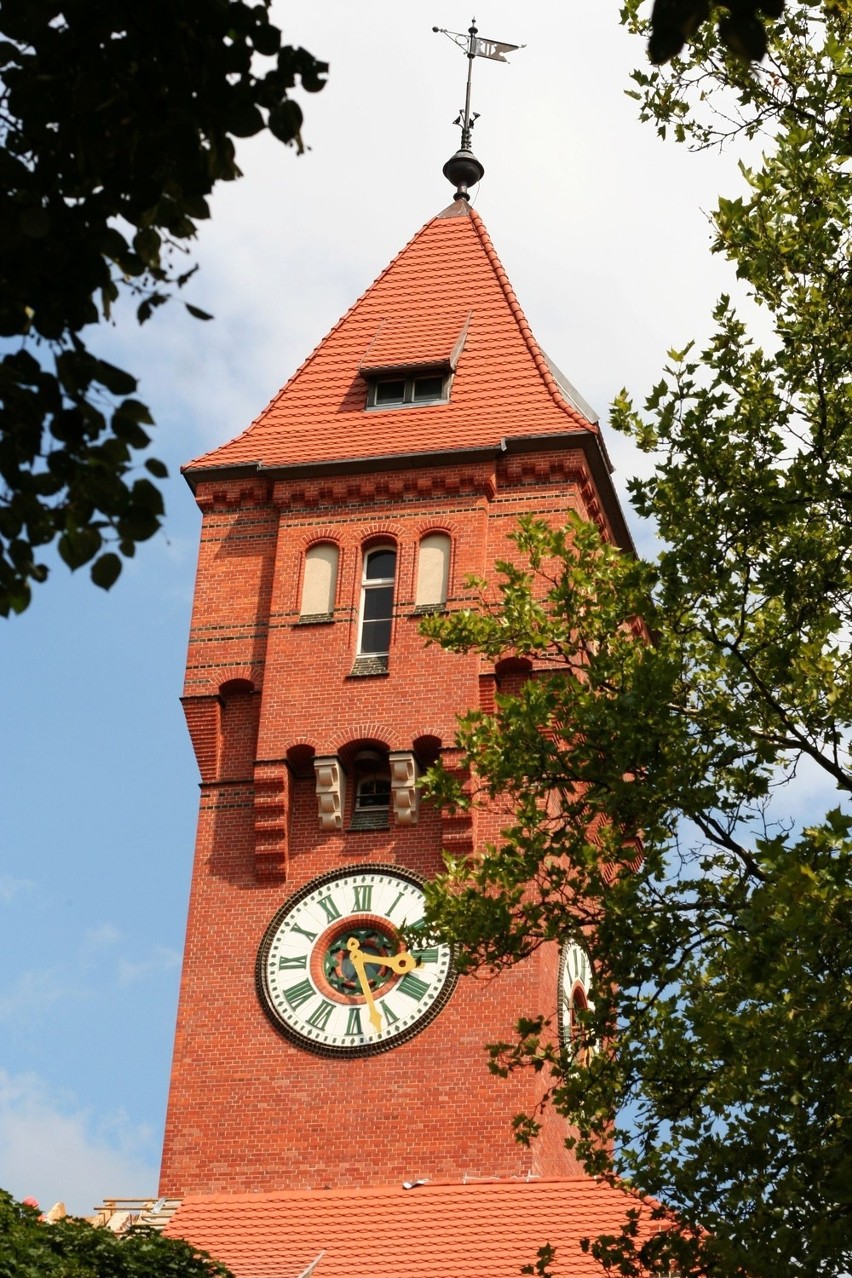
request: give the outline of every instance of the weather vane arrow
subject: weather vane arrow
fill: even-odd
[[[448,180],[456,185],[455,199],[469,200],[468,188],[484,176],[484,168],[471,151],[471,137],[478,113],[471,113],[471,96],[473,60],[477,57],[503,62],[509,61],[504,55],[527,46],[497,41],[479,36],[474,17],[467,34],[450,31],[443,28],[433,27],[434,32],[444,34],[455,44],[464,50],[468,59],[465,105],[454,123],[461,127],[461,148],[445,165],[443,171]]]

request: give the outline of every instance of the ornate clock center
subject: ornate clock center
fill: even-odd
[[[357,1004],[366,1002],[348,941],[354,938],[360,950],[371,955],[393,958],[400,951],[401,945],[395,930],[367,916],[363,921],[349,919],[343,924],[329,929],[325,936],[319,938],[312,962],[312,973],[319,989],[325,988],[336,998],[343,997]],[[365,970],[366,979],[372,994],[380,997],[387,993],[400,978],[389,965],[370,964]]]

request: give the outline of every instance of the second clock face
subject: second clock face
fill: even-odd
[[[431,1021],[450,996],[456,980],[449,945],[427,945],[409,950],[400,938],[400,929],[416,926],[424,912],[423,888],[417,877],[393,867],[372,864],[354,867],[345,873],[330,873],[314,880],[283,905],[269,925],[259,950],[256,973],[258,992],[264,1009],[277,1029],[306,1048],[325,1055],[352,1056],[387,1050],[414,1036]]]
[[[585,1009],[593,1006],[591,999],[593,974],[588,956],[583,948],[574,941],[564,946],[561,953],[559,983],[560,1033],[563,1044],[567,1046],[574,1038],[576,1031],[576,1009]]]

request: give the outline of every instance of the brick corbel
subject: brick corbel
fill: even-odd
[[[209,783],[217,780],[219,746],[221,701],[217,694],[198,696],[184,696],[181,700],[202,782]]]
[[[394,817],[397,824],[407,826],[417,823],[419,812],[419,793],[417,788],[418,772],[417,762],[413,753],[409,751],[391,751],[388,756],[390,769],[392,800]]]
[[[452,811],[446,807],[442,809],[442,842],[444,850],[452,856],[467,856],[473,852],[475,840],[474,806]],[[470,793],[471,771],[462,765],[461,751],[451,750],[444,753],[442,761],[445,771],[459,780],[464,791]]]
[[[345,774],[337,756],[321,756],[314,759],[319,823],[321,830],[328,832],[337,832],[342,829],[345,798]]]
[[[288,869],[288,849],[291,796],[291,772],[285,761],[256,761],[254,769],[254,826],[255,874],[258,881],[270,883],[286,880]]]

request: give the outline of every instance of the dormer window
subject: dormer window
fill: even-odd
[[[368,379],[367,408],[392,408],[406,406],[426,405],[446,402],[449,397],[449,386],[451,378],[449,373],[423,373],[394,377],[380,377]]]

